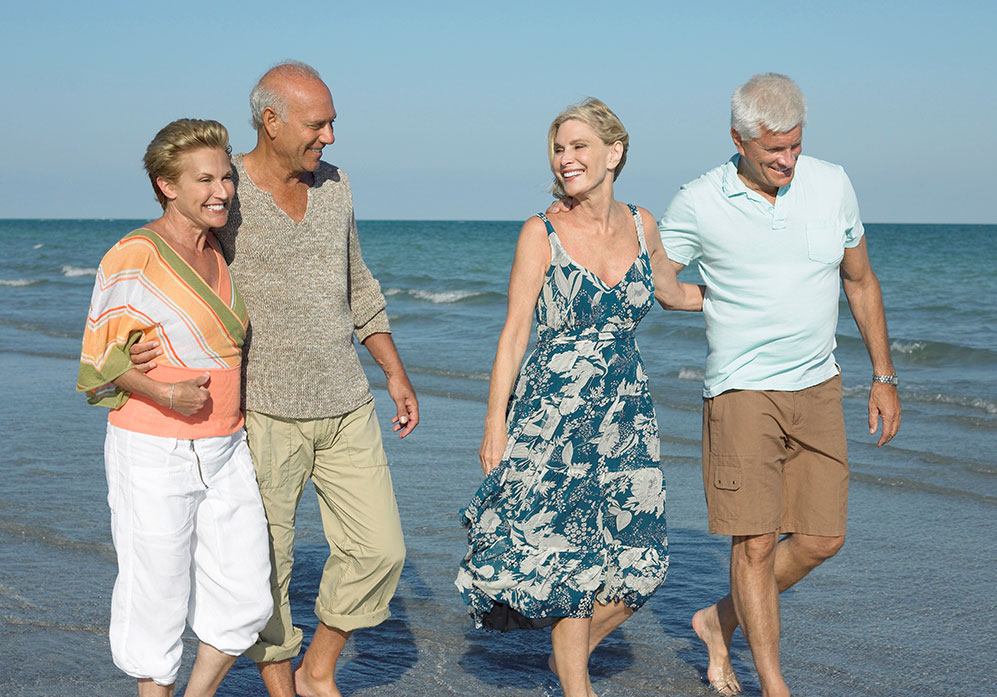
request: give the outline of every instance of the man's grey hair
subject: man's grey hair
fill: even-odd
[[[313,78],[321,81],[319,73],[312,67],[306,63],[294,60],[288,60],[273,66],[260,77],[250,94],[251,122],[252,127],[258,131],[263,127],[263,111],[267,108],[272,108],[282,120],[286,121],[288,113],[288,106],[282,95],[274,87],[274,78],[278,76],[282,78]]]
[[[806,99],[797,84],[789,77],[776,73],[767,73],[753,75],[748,81],[736,88],[731,98],[731,125],[745,141],[755,140],[761,136],[763,127],[774,133],[785,133],[800,125],[805,125],[807,112]]]

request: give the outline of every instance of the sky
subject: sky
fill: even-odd
[[[854,183],[865,222],[920,223],[997,223],[989,166],[997,157],[995,68],[997,64],[997,2],[667,2],[520,2],[383,2],[263,3],[256,0],[144,2],[23,0],[6,3],[0,28],[0,94],[6,95],[0,135],[0,218],[155,218],[160,212],[140,162],[147,143],[164,124],[179,117],[216,118],[228,127],[235,152],[251,150],[256,137],[249,125],[248,93],[259,76],[273,64],[292,57],[313,64],[331,88],[337,110],[336,141],[323,156],[349,173],[359,219],[522,220],[550,203],[546,131],[562,108],[591,95],[601,98],[618,114],[631,135],[629,158],[616,186],[616,197],[661,213],[680,185],[726,160],[734,152],[729,135],[730,92],[754,73],[773,71],[791,75],[802,88],[810,104],[803,153],[843,165]]]

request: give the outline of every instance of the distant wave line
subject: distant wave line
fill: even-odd
[[[0,286],[17,287],[21,287],[38,284],[43,281],[40,279],[0,279]]]
[[[997,465],[969,459],[965,457],[955,457],[950,455],[924,450],[919,450],[901,447],[895,441],[891,444],[890,451],[931,465],[942,465],[961,468],[981,474],[992,474],[997,473]]]
[[[900,393],[901,401],[905,403],[909,402],[923,404],[939,404],[955,406],[981,411],[991,415],[997,415],[997,403],[993,400],[982,397],[959,394],[955,395],[931,391],[927,392],[915,389],[905,389],[901,382]],[[863,398],[868,395],[869,385],[843,386],[843,396],[849,398]]]
[[[698,436],[694,438],[688,438],[676,435],[673,433],[667,432],[663,429],[659,431],[659,439],[662,443],[666,443],[672,445],[691,446],[699,448],[701,444],[701,440]],[[699,459],[697,456],[696,460],[698,463]]]
[[[972,347],[949,343],[925,340],[905,340],[893,339],[891,343],[891,350],[896,354],[900,354],[907,360],[915,362],[948,362],[954,360],[963,361],[972,360],[976,362],[997,362],[997,351],[988,348]]]
[[[672,465],[700,467],[701,465],[701,461],[699,457],[678,456],[674,455],[662,454],[659,461],[663,464]]]
[[[54,352],[34,351],[29,351],[13,349],[0,348],[0,354],[28,356],[28,357],[78,361],[80,356],[77,354],[67,354]]]
[[[37,610],[42,609],[41,607],[31,602],[17,593],[14,588],[1,584],[0,585],[0,595],[15,602],[22,607]]]
[[[991,415],[997,415],[997,402],[986,398],[963,395],[953,395],[942,393],[920,393],[903,391],[901,395],[903,401],[926,404],[940,404],[951,405],[981,411]]]
[[[477,396],[464,393],[450,391],[430,388],[420,386],[418,389],[418,395],[429,395],[446,399],[456,399],[464,401],[471,401],[484,404],[487,400]],[[382,381],[373,380],[369,382],[372,388],[387,390],[386,383]]]
[[[482,371],[467,371],[449,370],[410,363],[405,365],[408,373],[434,376],[435,377],[452,378],[470,380],[476,382],[487,382],[490,378],[490,373]],[[377,364],[370,359],[365,357],[360,360],[364,365],[373,367]]]
[[[884,487],[906,489],[953,496],[991,503],[997,503],[997,496],[991,496],[971,491],[936,485],[900,477],[889,477],[872,475],[855,471],[853,462],[853,468],[849,475],[852,480]]]
[[[70,339],[77,338],[82,336],[82,329],[78,332],[50,328],[36,324],[4,318],[0,318],[0,326],[5,326],[22,331],[40,333],[53,338],[65,338]]]
[[[8,616],[4,616],[3,621],[7,624],[17,626],[28,626],[46,629],[53,629],[72,632],[76,632],[92,634],[102,636],[106,634],[107,630],[105,626],[85,625],[73,625],[52,621],[35,620],[24,618],[19,618]]]
[[[943,365],[948,366],[952,361],[967,362],[977,365],[984,364],[997,364],[997,351],[985,346],[974,346],[922,339],[908,339],[892,338],[890,347],[895,356],[908,363]],[[862,338],[838,333],[835,338],[839,347],[863,347]],[[956,339],[960,337],[949,335]]]
[[[64,549],[69,549],[93,554],[95,552],[106,559],[115,560],[114,548],[109,544],[72,540],[53,529],[7,523],[0,523],[0,533],[13,537],[25,539],[38,543]]]

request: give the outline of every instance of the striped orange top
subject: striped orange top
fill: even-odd
[[[128,234],[105,255],[98,269],[83,340],[77,389],[87,393],[89,403],[110,407],[109,422],[125,429],[158,436],[194,438],[231,434],[243,425],[240,407],[241,356],[248,320],[246,310],[215,240],[209,240],[219,266],[219,288],[216,293],[156,232],[141,228]],[[208,372],[210,400],[199,412],[187,418],[140,395],[132,395],[110,383],[132,367],[129,349],[135,342],[157,340],[163,352],[146,376],[169,383],[186,380]]]

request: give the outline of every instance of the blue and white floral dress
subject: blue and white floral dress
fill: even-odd
[[[477,625],[504,629],[546,626],[561,617],[591,617],[595,600],[606,603],[618,600],[637,610],[665,580],[668,562],[665,516],[665,487],[659,464],[660,441],[647,378],[634,336],[636,326],[653,305],[653,278],[640,214],[630,205],[640,244],[638,257],[620,282],[612,287],[570,258],[545,215],[539,215],[547,227],[553,257],[536,307],[537,345],[519,373],[507,419],[509,438],[501,464],[491,471],[461,515],[468,532],[469,547],[455,582]]]

